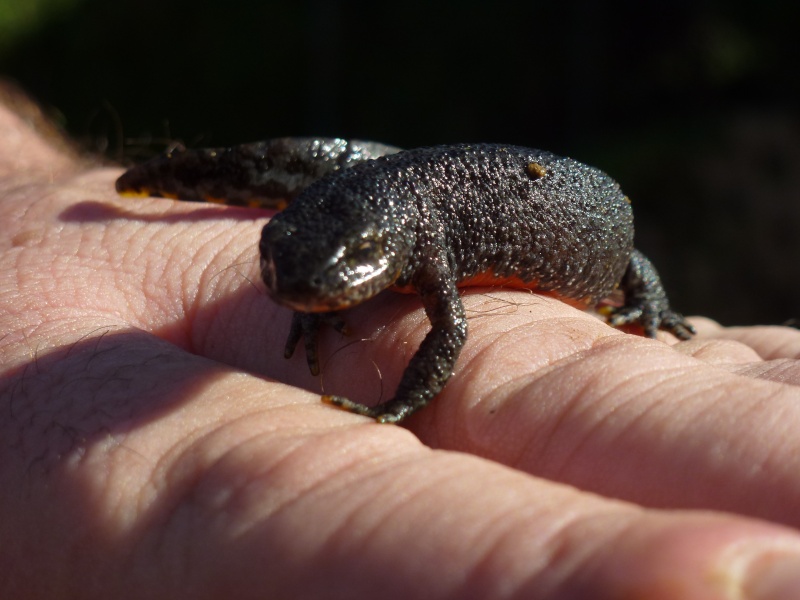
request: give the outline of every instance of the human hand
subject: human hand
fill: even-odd
[[[379,424],[319,403],[319,382],[308,374],[302,353],[286,362],[281,355],[291,313],[270,303],[257,284],[257,240],[268,213],[157,200],[124,200],[112,192],[118,169],[92,169],[53,149],[5,109],[0,112],[0,206],[3,234],[0,314],[3,320],[1,397],[0,598],[607,598],[800,598],[800,427],[800,332],[781,328],[724,329],[699,319],[699,339],[671,346],[612,330],[594,317],[539,294],[481,290],[465,295],[471,333],[453,379],[432,405],[408,419],[405,428]],[[410,355],[429,327],[417,298],[388,293],[345,314],[354,336],[322,335],[324,389],[366,402],[390,396]]]

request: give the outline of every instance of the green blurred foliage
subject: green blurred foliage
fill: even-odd
[[[9,52],[26,38],[34,36],[51,20],[74,9],[82,0],[0,0],[0,60],[4,59]]]

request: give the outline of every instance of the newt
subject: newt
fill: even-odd
[[[259,245],[261,277],[272,300],[295,311],[284,354],[288,359],[303,336],[310,372],[319,373],[315,342],[322,324],[343,328],[340,312],[389,289],[419,294],[432,327],[407,365],[393,398],[372,407],[337,396],[323,396],[323,401],[386,423],[396,423],[428,404],[448,382],[467,337],[467,319],[458,289],[469,286],[500,286],[548,292],[575,305],[593,308],[619,288],[625,297],[622,306],[608,310],[609,325],[638,324],[651,339],[660,328],[688,340],[696,330],[670,305],[659,276],[651,262],[633,246],[633,216],[630,202],[613,179],[599,169],[540,150],[501,144],[457,144],[400,151],[393,147],[334,139],[287,138],[225,149],[182,151],[154,159],[123,174],[116,183],[119,193],[159,195],[197,201],[220,201],[251,206],[286,207],[264,226]]]

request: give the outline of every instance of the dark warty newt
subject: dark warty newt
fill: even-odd
[[[430,402],[448,382],[467,336],[467,321],[458,288],[472,285],[516,287],[547,292],[581,306],[592,307],[620,288],[625,298],[622,306],[611,309],[607,321],[613,326],[637,323],[651,339],[660,328],[688,340],[695,330],[680,314],[672,310],[657,272],[649,260],[633,246],[633,216],[629,201],[615,181],[598,169],[544,151],[501,144],[464,144],[405,150],[368,142],[307,138],[285,138],[229,148],[174,151],[128,171],[117,180],[118,192],[271,208],[284,208],[263,229],[259,246],[262,279],[272,300],[295,311],[285,350],[288,359],[302,336],[311,373],[319,374],[316,344],[319,328],[324,323],[344,326],[337,312],[361,303],[388,288],[418,293],[432,327],[409,362],[393,399],[371,407],[337,396],[323,396],[324,401],[383,422],[398,422]]]

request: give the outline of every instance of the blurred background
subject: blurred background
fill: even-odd
[[[0,0],[0,72],[31,92],[55,120],[89,150],[127,164],[161,151],[176,140],[192,146],[226,145],[285,135],[328,135],[369,139],[407,147],[462,141],[506,142],[547,149],[601,167],[618,180],[635,204],[638,246],[658,265],[676,307],[687,314],[705,314],[726,324],[777,323],[800,315],[800,101],[800,3],[787,1],[702,0],[590,2],[493,1],[229,0]]]

